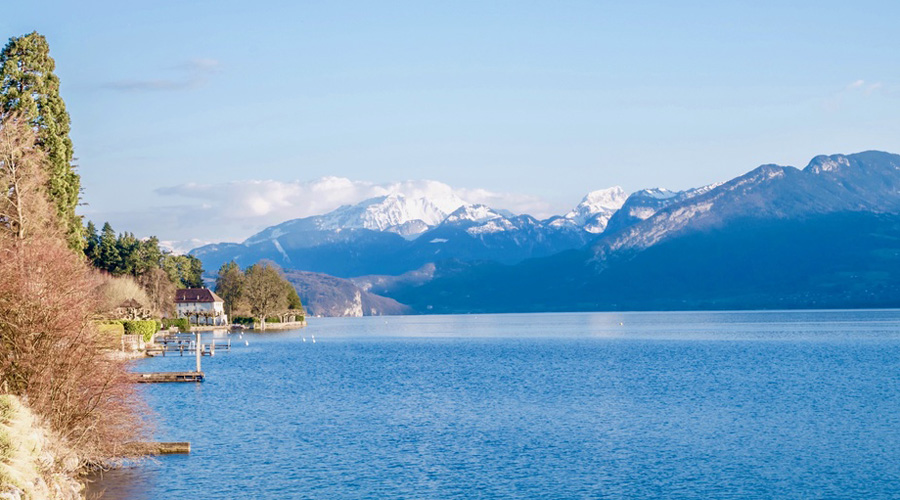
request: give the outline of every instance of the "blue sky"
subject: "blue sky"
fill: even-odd
[[[900,67],[898,63],[900,2],[870,2],[574,2],[300,2],[156,1],[132,8],[129,2],[31,2],[5,5],[0,32],[5,38],[36,30],[48,37],[73,125],[73,137],[85,191],[82,213],[96,221],[111,220],[117,229],[174,240],[240,240],[263,226],[354,200],[378,187],[428,178],[470,193],[481,192],[498,207],[547,215],[573,207],[587,191],[619,184],[628,191],[657,186],[682,189],[731,178],[766,162],[802,166],[814,155],[875,149],[900,152]],[[270,191],[273,209],[241,212],[226,209]],[[323,177],[343,177],[359,188],[337,195],[321,187]]]

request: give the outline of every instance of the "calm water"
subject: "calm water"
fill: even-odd
[[[554,314],[316,319],[304,330],[274,334],[231,336],[235,349],[204,360],[206,383],[149,385],[141,388],[159,417],[157,439],[192,442],[191,455],[164,457],[136,468],[109,473],[94,489],[106,489],[104,499],[187,499],[393,498],[418,499],[537,498],[761,498],[900,498],[900,311]],[[191,370],[193,358],[166,357],[138,362],[137,371]]]

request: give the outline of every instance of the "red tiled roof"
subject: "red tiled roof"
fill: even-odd
[[[180,289],[176,291],[175,303],[197,303],[224,302],[224,300],[212,291],[207,288],[189,288],[187,289]]]

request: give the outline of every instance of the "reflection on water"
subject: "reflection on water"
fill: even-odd
[[[895,496],[900,473],[896,452],[900,443],[900,311],[805,311],[797,312],[561,314],[389,317],[313,320],[305,330],[264,334],[231,334],[233,351],[203,359],[207,380],[202,384],[159,384],[140,387],[160,417],[158,440],[192,442],[192,455],[162,457],[136,468],[110,472],[90,488],[112,499],[235,498],[883,498]],[[193,358],[170,356],[142,361],[137,369],[151,371],[191,369]]]

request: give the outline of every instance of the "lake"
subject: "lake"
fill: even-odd
[[[231,335],[233,349],[202,360],[207,379],[201,384],[151,384],[140,387],[157,416],[157,440],[192,442],[191,455],[165,457],[107,474],[90,488],[107,499],[234,498],[413,499],[543,498],[556,499],[900,498],[900,310],[850,311],[615,313],[313,318],[306,329],[278,333]],[[138,361],[135,371],[193,370],[193,357],[171,356]]]

